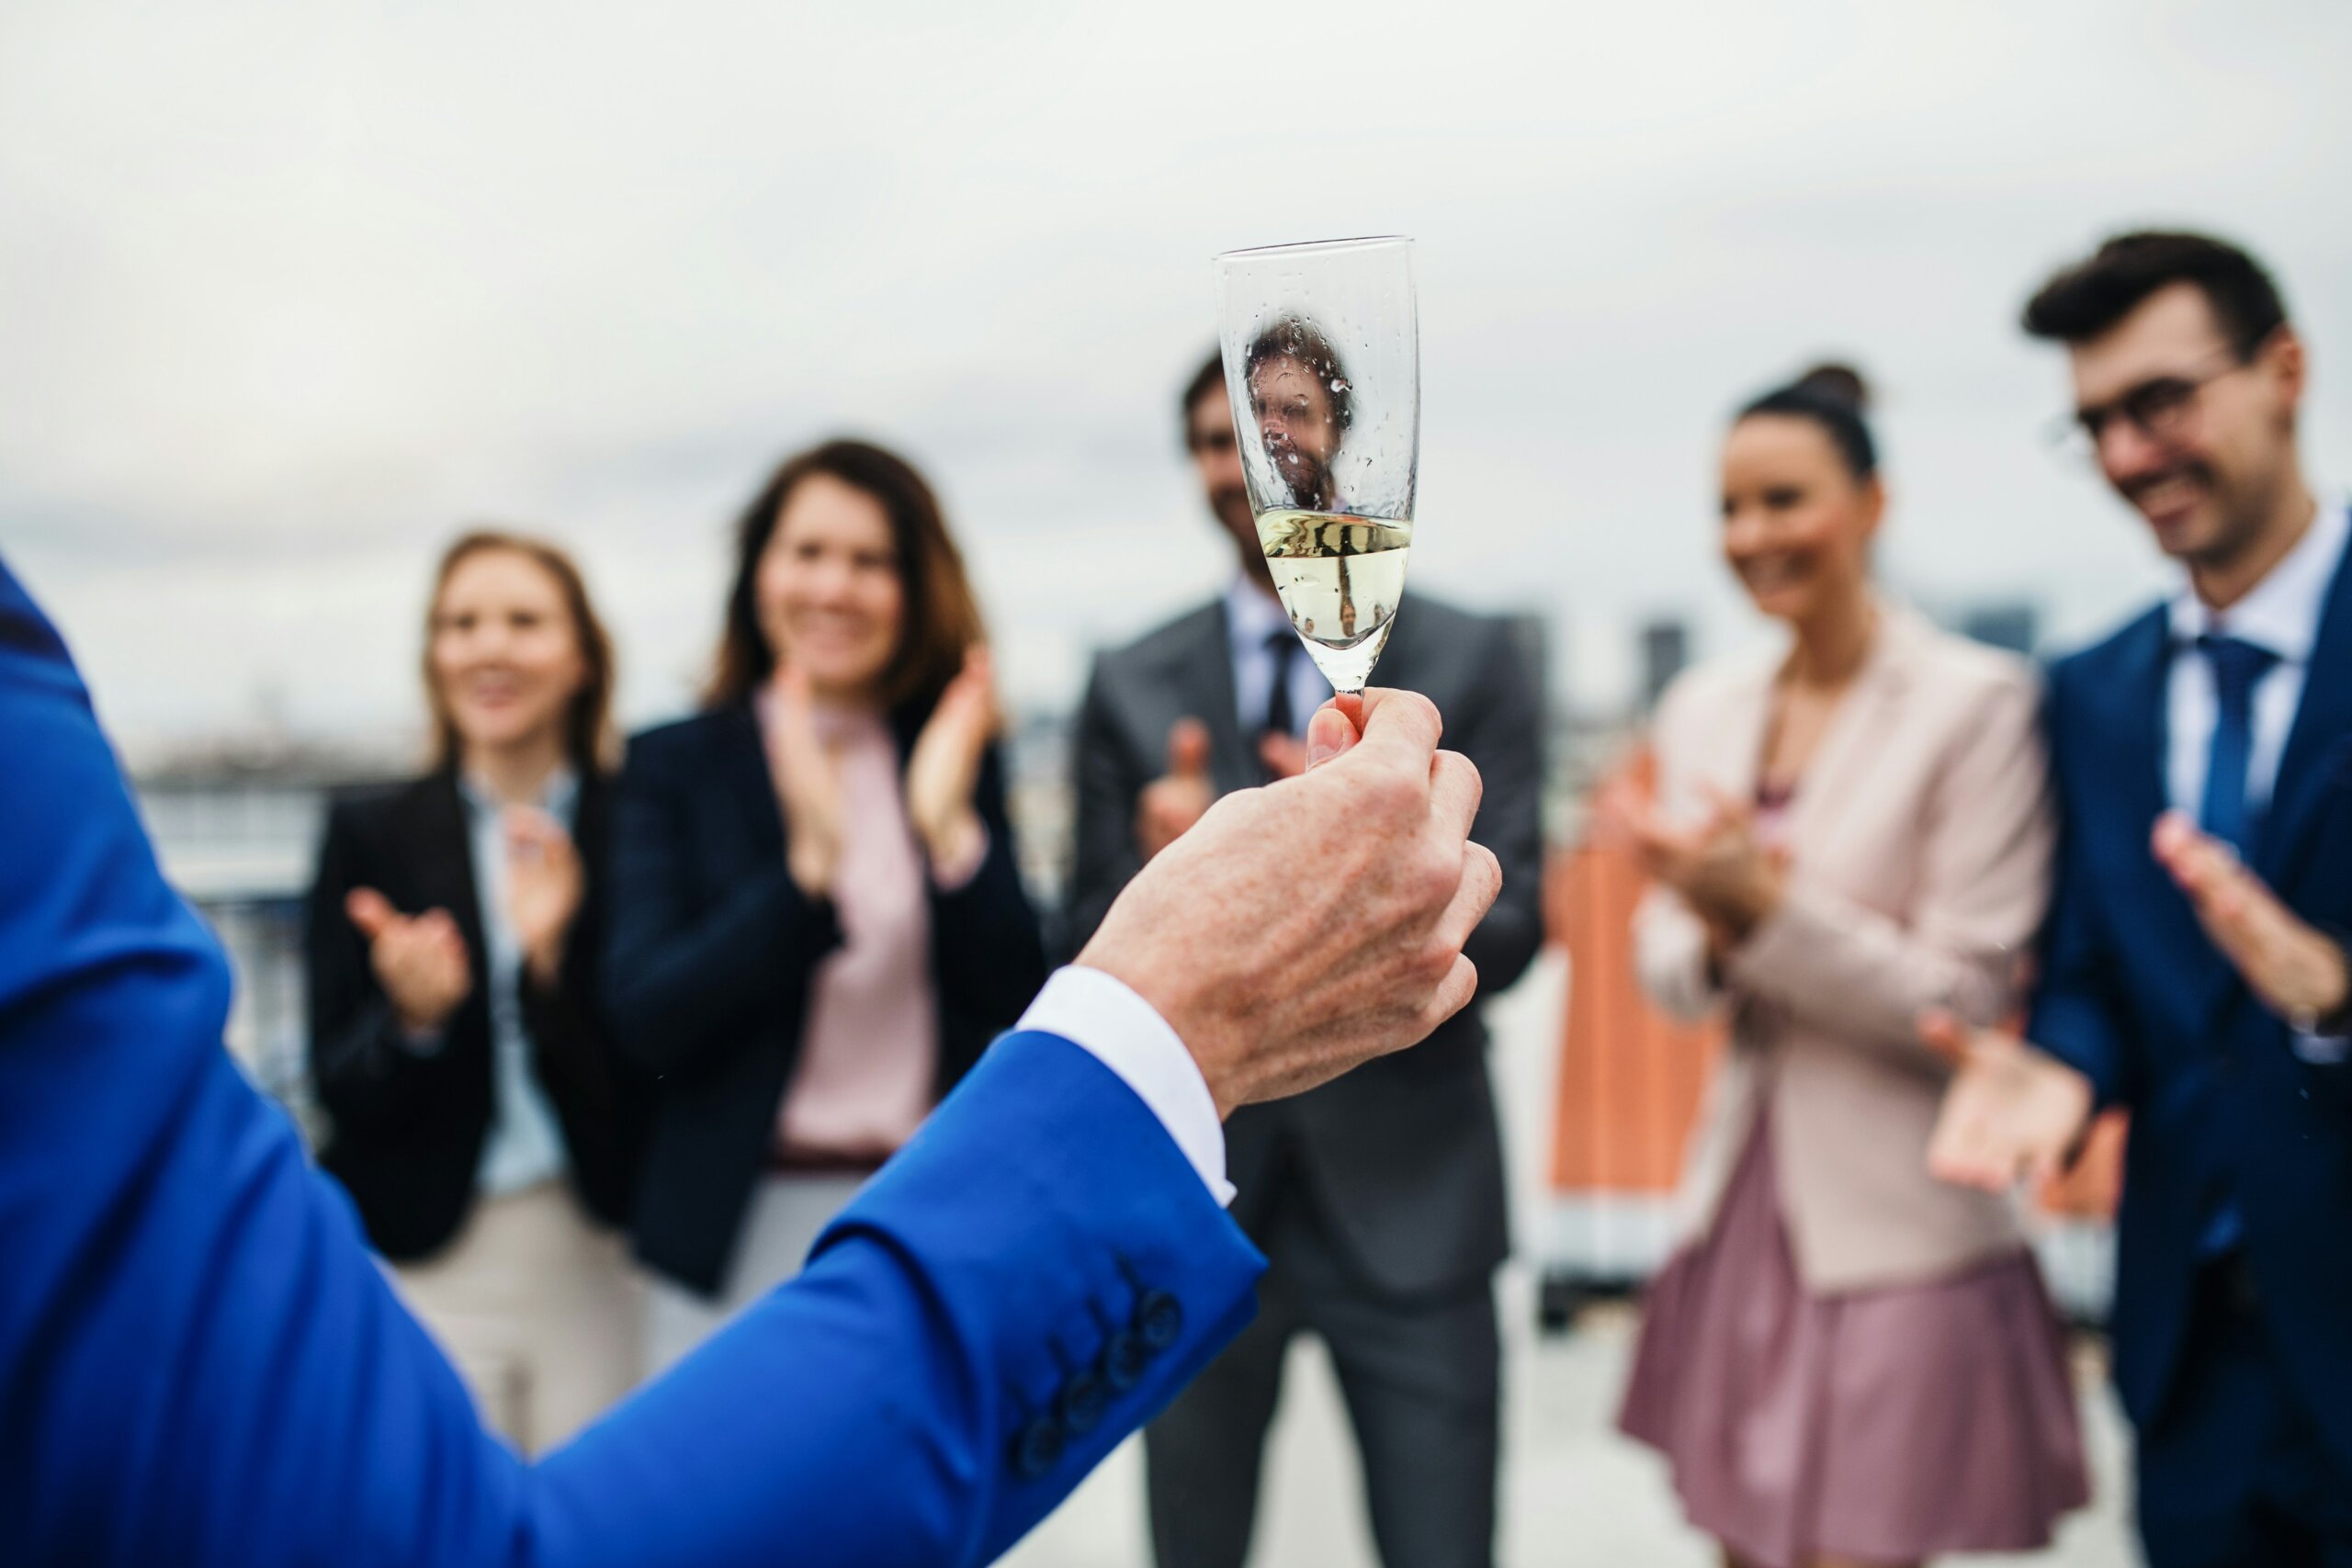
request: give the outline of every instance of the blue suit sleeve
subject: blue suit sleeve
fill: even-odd
[[[808,1273],[558,1454],[530,1468],[483,1430],[459,1381],[370,1259],[349,1203],[309,1166],[290,1124],[246,1085],[219,1046],[230,993],[225,961],[198,919],[165,886],[69,661],[36,610],[0,568],[0,1502],[12,1562],[522,1565],[978,1563],[1016,1539],[1239,1328],[1261,1262],[1139,1100],[1083,1050],[1049,1035],[1011,1036],[831,1229]]]
[[[2037,1045],[2081,1072],[2091,1081],[2098,1107],[2130,1103],[2133,1097],[2128,1044],[2128,1014],[2118,993],[2116,962],[2111,953],[2095,874],[2089,864],[2078,818],[2086,791],[2080,780],[2082,761],[2069,743],[2069,666],[2062,663],[2052,670],[2044,709],[2058,820],[2058,840],[2052,900],[2038,946],[2035,984],[2026,1036]]]
[[[820,1241],[808,1269],[621,1411],[540,1467],[532,1523],[552,1562],[769,1562],[779,1542],[796,1565],[978,1563],[991,1561],[1048,1512],[1120,1439],[1164,1404],[1245,1324],[1261,1261],[1140,1100],[1091,1054],[1053,1035],[1007,1035]]]

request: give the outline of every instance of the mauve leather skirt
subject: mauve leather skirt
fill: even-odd
[[[2023,1248],[1945,1279],[1823,1297],[1804,1292],[1781,1219],[1765,1116],[1758,1115],[1709,1233],[1677,1255],[1653,1282],[1620,1422],[1623,1431],[1666,1454],[1690,1521],[1761,1568],[1797,1568],[1819,1555],[1903,1564],[1951,1551],[2023,1551],[2046,1545],[2056,1519],[2088,1501],[2088,1485],[2063,1331],[2030,1253]]]

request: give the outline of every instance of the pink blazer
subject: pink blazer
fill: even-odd
[[[2021,1219],[2010,1200],[1941,1184],[1928,1175],[1924,1155],[1949,1072],[1916,1038],[1913,1021],[1923,1009],[1943,1007],[1974,1021],[1996,1021],[2017,1004],[2026,948],[2045,909],[2052,840],[2035,674],[2025,662],[1944,633],[1906,609],[1883,604],[1880,635],[1798,787],[1786,829],[1793,858],[1785,904],[1713,974],[1702,927],[1669,889],[1653,888],[1636,916],[1636,958],[1645,987],[1667,1010],[1690,1017],[1728,1002],[1734,1039],[1688,1152],[1683,1206],[1686,1231],[1704,1230],[1767,1096],[1781,1202],[1800,1274],[1820,1294],[1932,1279],[2022,1244]],[[1738,798],[1753,798],[1780,653],[1713,661],[1687,673],[1666,694],[1654,728],[1662,808],[1672,814],[1697,810],[1708,784]]]

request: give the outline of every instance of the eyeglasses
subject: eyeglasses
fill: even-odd
[[[2052,445],[2086,461],[2096,458],[2109,423],[2120,419],[2147,440],[2162,445],[2175,445],[2188,433],[2201,389],[2211,382],[2249,367],[2253,360],[2233,349],[2222,349],[2213,358],[2227,355],[2226,361],[2192,373],[2158,376],[2143,380],[2105,403],[2082,407],[2053,423],[2050,434]]]
[[[1230,425],[1205,433],[1188,432],[1187,447],[1195,452],[1230,453],[1236,449],[1238,441]]]

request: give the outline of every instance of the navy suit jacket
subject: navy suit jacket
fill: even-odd
[[[2257,1001],[2198,923],[2192,908],[2149,852],[2149,831],[2166,804],[2163,778],[2169,628],[2161,607],[2099,645],[2057,663],[2050,680],[2049,726],[2062,830],[2059,869],[2029,1036],[2091,1077],[2101,1102],[2127,1105],[2133,1115],[2121,1212],[2112,1331],[2118,1387],[2136,1424],[2158,1421],[2187,1336],[2200,1239],[2224,1190],[2243,1211],[2246,1254],[2278,1349],[2334,1450],[2352,1466],[2352,1066],[2315,1064],[2296,1052],[2287,1025]],[[2339,566],[2327,600],[2299,711],[2255,845],[2251,867],[2304,919],[2340,934],[2352,930],[2352,570]]]
[[[618,1050],[657,1081],[633,1221],[639,1257],[672,1279],[706,1293],[719,1290],[734,1256],[743,1216],[774,1146],[777,1111],[798,1061],[815,970],[844,940],[831,900],[807,897],[786,874],[786,829],[752,708],[738,702],[633,739],[616,796],[610,863],[611,912],[603,972],[606,1015]],[[990,1039],[1014,1022],[1047,976],[1037,920],[1021,886],[998,753],[989,747],[975,784],[975,806],[989,833],[989,852],[974,876],[951,893],[926,881],[939,1054],[936,1090],[944,1095],[973,1066]],[[929,710],[917,708],[892,716],[899,758],[909,755]]]
[[[231,978],[219,945],[164,880],[62,642],[0,565],[0,1531],[9,1562],[92,1564],[774,1565],[978,1563],[1001,1553],[1240,1328],[1261,1263],[1147,1107],[1088,1052],[1051,1034],[1009,1035],[822,1238],[807,1271],[565,1449],[530,1467],[483,1429],[455,1372],[387,1287],[346,1198],[310,1166],[289,1122],[245,1084],[220,1046]]]

